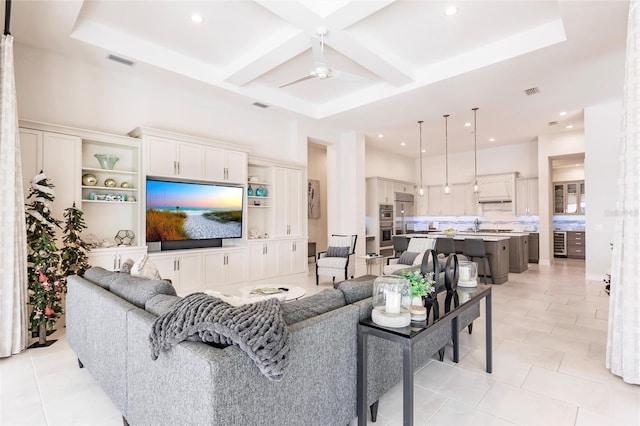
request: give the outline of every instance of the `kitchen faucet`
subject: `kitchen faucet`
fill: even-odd
[[[479,230],[479,220],[477,217],[474,221],[474,233],[478,234],[477,233]]]

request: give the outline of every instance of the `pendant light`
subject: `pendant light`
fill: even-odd
[[[422,197],[423,195],[424,197],[423,176],[423,158],[422,153],[423,155],[422,144],[422,125],[423,121],[421,120],[419,121],[418,122],[419,126],[420,156],[419,154],[420,164],[420,186],[418,191],[418,195]]]
[[[478,108],[479,107],[474,107],[476,108],[472,108],[472,109],[474,116],[474,178],[475,180],[473,188],[473,192],[477,194],[479,190],[477,175],[477,123],[476,119],[477,119],[476,115]]]
[[[445,163],[446,177],[444,190],[444,194],[446,195],[450,195],[450,189],[448,181],[448,120],[449,114],[442,115],[445,119]]]

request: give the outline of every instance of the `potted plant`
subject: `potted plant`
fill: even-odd
[[[401,273],[402,277],[408,280],[410,284],[411,298],[411,302],[409,308],[412,320],[417,321],[426,320],[427,313],[423,301],[423,297],[431,293],[435,290],[435,282],[433,279],[433,273],[428,273],[424,277],[419,270],[412,270],[410,271],[404,271]]]

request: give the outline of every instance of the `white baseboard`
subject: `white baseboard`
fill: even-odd
[[[601,273],[586,273],[585,277],[587,281],[601,281],[605,279],[606,275],[607,274]]]

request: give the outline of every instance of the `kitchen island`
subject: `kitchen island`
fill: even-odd
[[[471,239],[482,239],[484,242],[485,250],[488,255],[489,262],[494,284],[501,284],[508,281],[510,252],[510,236],[502,234],[490,233],[456,233],[453,237],[455,249],[457,253],[464,253],[464,240],[468,238]],[[428,234],[429,238],[447,237],[443,232],[436,232]],[[479,276],[483,275],[483,267],[482,262],[478,262],[478,272]],[[421,234],[409,234],[408,237],[424,237],[427,235]]]

